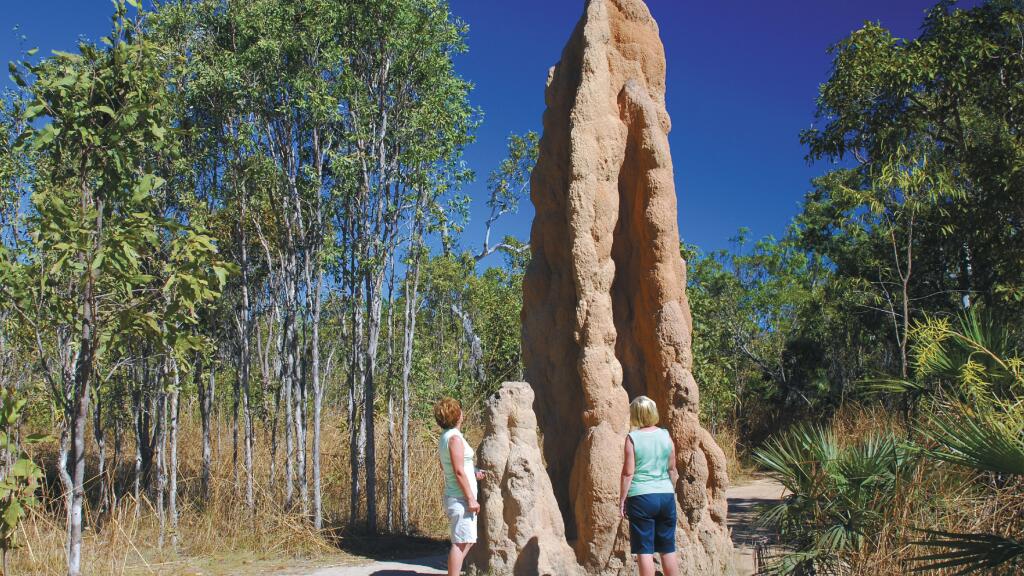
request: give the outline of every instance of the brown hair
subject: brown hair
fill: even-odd
[[[462,413],[461,404],[456,400],[449,397],[444,397],[434,406],[434,416],[437,423],[442,429],[450,429],[456,426]]]

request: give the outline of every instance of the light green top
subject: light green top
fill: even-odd
[[[669,466],[668,462],[672,448],[672,441],[667,430],[659,428],[651,431],[635,430],[628,434],[633,443],[635,458],[635,472],[627,494],[629,497],[649,494],[673,493],[674,489],[668,472]]]
[[[444,496],[465,499],[466,497],[457,481],[452,464],[449,443],[452,437],[459,437],[462,441],[464,456],[463,468],[467,476],[474,498],[477,493],[477,482],[473,460],[474,452],[457,428],[452,428],[445,431],[442,435],[439,442],[439,453],[444,473],[445,483]]]

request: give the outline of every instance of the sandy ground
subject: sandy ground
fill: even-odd
[[[763,538],[769,538],[770,534],[754,524],[760,506],[777,502],[783,494],[782,487],[770,479],[759,478],[733,487],[728,491],[729,505],[729,524],[732,532],[742,576],[754,575],[754,547],[757,541]],[[446,557],[442,555],[412,560],[404,560],[368,562],[363,564],[326,567],[311,571],[284,573],[293,576],[420,576],[445,574]]]
[[[438,575],[446,574],[446,556],[434,556],[436,557],[422,558],[413,560],[391,561],[380,561],[354,566],[341,566],[322,568],[313,572],[298,573],[304,576],[405,576]]]
[[[759,540],[766,539],[770,543],[774,542],[771,532],[757,526],[755,521],[762,507],[771,505],[779,502],[784,493],[783,487],[773,480],[766,478],[759,478],[730,488],[727,493],[729,504],[728,522],[732,533],[732,538],[738,559],[737,563],[740,570],[740,576],[748,576],[755,573],[754,547]]]

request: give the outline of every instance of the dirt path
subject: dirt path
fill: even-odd
[[[342,566],[323,568],[311,573],[305,573],[305,576],[405,576],[442,575],[446,574],[446,555],[410,560],[382,561],[353,566]]]
[[[754,574],[754,545],[759,539],[769,537],[769,533],[755,526],[759,506],[779,501],[783,493],[782,487],[774,481],[764,478],[758,478],[730,488],[728,492],[729,504],[729,524],[731,529],[741,571],[739,576],[748,576]],[[409,560],[379,561],[356,565],[347,565],[322,568],[312,572],[290,573],[297,576],[421,576],[445,574],[445,555]]]
[[[764,538],[772,541],[770,532],[757,526],[755,522],[762,506],[770,505],[779,502],[784,493],[783,487],[775,481],[768,478],[761,477],[730,488],[727,493],[729,501],[728,522],[731,530],[741,576],[749,576],[755,573],[754,550],[756,542]]]

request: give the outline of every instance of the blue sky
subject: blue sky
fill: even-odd
[[[754,237],[782,233],[799,206],[811,178],[829,169],[824,162],[808,166],[798,133],[812,124],[818,85],[826,80],[830,64],[827,48],[869,20],[879,22],[901,37],[915,37],[931,0],[647,0],[660,26],[668,63],[668,108],[673,120],[671,142],[675,167],[681,237],[707,250],[724,248],[740,226],[750,228]],[[584,0],[450,0],[453,13],[470,25],[469,52],[457,60],[458,73],[476,84],[471,101],[484,112],[484,121],[465,157],[479,178],[465,190],[474,198],[473,216],[466,233],[466,244],[482,243],[486,176],[505,154],[505,140],[510,133],[540,130],[546,72],[557,60],[583,8]],[[109,30],[109,0],[51,0],[44,2],[0,0],[0,59],[15,60],[24,48],[73,49],[79,36],[97,39]],[[520,213],[501,222],[495,232],[498,238],[508,233],[527,240],[533,212],[529,201],[523,202]]]

